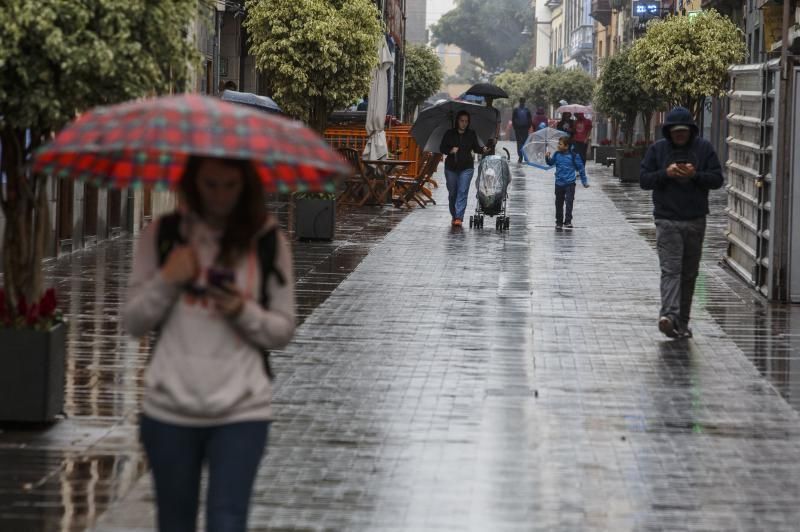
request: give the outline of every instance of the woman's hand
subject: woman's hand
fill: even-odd
[[[199,270],[196,254],[191,246],[187,245],[182,245],[174,248],[170,253],[164,265],[161,270],[163,276],[168,282],[179,285],[185,284],[191,281],[197,277]]]
[[[244,305],[244,299],[234,284],[230,283],[226,283],[223,287],[219,287],[212,285],[208,285],[208,295],[218,311],[224,316],[228,318],[235,318],[241,312]]]
[[[457,147],[453,147],[450,151],[449,153],[452,154],[456,154],[459,150],[459,148]]]

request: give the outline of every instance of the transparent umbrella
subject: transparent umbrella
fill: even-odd
[[[533,166],[544,169],[549,168],[545,162],[545,152],[554,153],[557,149],[559,138],[569,136],[567,133],[550,127],[545,127],[533,133],[531,133],[522,148],[523,157],[526,163]]]

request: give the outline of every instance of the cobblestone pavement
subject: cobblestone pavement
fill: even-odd
[[[436,192],[441,205],[414,211],[398,224],[306,319],[293,343],[277,357],[276,419],[266,459],[258,475],[251,520],[251,530],[295,531],[350,530],[424,531],[633,530],[796,530],[800,515],[800,427],[798,415],[770,381],[775,372],[759,371],[753,337],[768,338],[772,328],[758,329],[755,313],[770,312],[707,256],[694,319],[695,339],[668,342],[657,332],[658,263],[647,233],[648,201],[593,167],[593,188],[577,191],[574,232],[554,232],[551,173],[515,166],[510,193],[511,231],[451,229],[442,189]],[[87,386],[72,408],[89,403],[92,393],[102,396],[126,419],[109,427],[89,412],[70,434],[70,420],[36,436],[13,430],[0,434],[0,528],[4,530],[79,530],[79,523],[91,523],[110,504],[94,530],[109,532],[152,530],[152,498],[135,442],[133,419],[144,353],[135,342],[118,338],[116,324],[80,351],[104,366],[116,364],[112,380]],[[124,278],[125,269],[117,269],[105,285],[95,280],[97,292],[85,291],[84,301],[118,296],[111,281]],[[781,324],[781,362],[790,368],[792,327],[788,319]],[[12,444],[35,441],[35,454]],[[90,319],[69,340],[78,343]],[[43,462],[54,472],[42,478]],[[82,516],[67,526],[69,513]]]
[[[124,237],[48,263],[48,282],[56,286],[69,320],[65,409],[68,418],[50,427],[33,427],[18,425],[0,425],[0,532],[56,531],[81,531],[93,523],[106,508],[124,495],[146,470],[136,439],[136,416],[141,396],[141,381],[148,356],[147,344],[130,339],[122,333],[118,313],[131,263],[132,239]],[[368,207],[344,213],[337,218],[336,237],[333,242],[294,242],[296,286],[299,320],[304,320],[357,265],[373,246],[404,217],[405,213],[392,208]],[[276,199],[270,206],[278,213],[284,227],[292,226],[291,212],[286,203]]]

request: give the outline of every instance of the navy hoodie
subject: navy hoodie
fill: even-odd
[[[664,138],[653,144],[647,151],[641,164],[640,185],[642,189],[653,191],[654,217],[675,220],[689,220],[704,217],[709,213],[708,202],[708,191],[714,189],[719,189],[724,183],[720,162],[711,144],[698,136],[698,129],[689,111],[682,107],[676,107],[666,115],[662,130]],[[671,164],[680,161],[688,161],[696,167],[696,175],[691,178],[672,178],[667,175],[666,168]],[[673,125],[685,125],[690,128],[691,134],[689,142],[681,147],[673,145],[670,139],[669,130]]]

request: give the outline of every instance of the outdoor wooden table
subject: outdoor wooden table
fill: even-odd
[[[416,162],[412,160],[386,159],[375,160],[361,159],[365,165],[371,165],[376,167],[376,171],[382,179],[384,185],[384,189],[380,193],[382,203],[389,203],[391,200],[391,179],[396,172]]]

